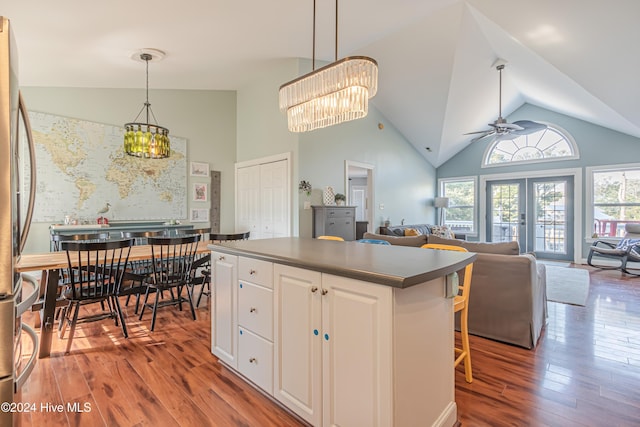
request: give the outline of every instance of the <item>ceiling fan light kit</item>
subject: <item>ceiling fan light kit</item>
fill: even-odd
[[[494,136],[493,141],[505,139],[513,139],[518,136],[530,134],[547,128],[547,125],[529,120],[521,120],[510,123],[505,120],[502,116],[502,71],[507,63],[507,61],[499,58],[493,64],[499,74],[499,111],[498,118],[492,123],[487,124],[493,128],[491,129],[467,133],[464,135],[480,134],[471,140],[471,142],[476,142],[488,136]]]
[[[284,84],[279,88],[279,106],[281,111],[287,113],[289,132],[305,132],[365,117],[368,113],[368,99],[376,95],[378,71],[377,63],[374,59],[364,56],[346,57],[337,61],[338,27],[338,1],[336,0],[336,9],[335,62],[315,70],[315,21],[316,1],[314,0],[313,27],[313,48],[312,63],[313,71]]]

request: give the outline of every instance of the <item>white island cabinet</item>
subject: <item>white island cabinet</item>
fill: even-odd
[[[454,394],[453,347],[454,343],[453,300],[446,293],[445,276],[464,267],[475,258],[475,254],[457,254],[418,249],[292,238],[249,241],[213,246],[212,352],[223,362],[312,426],[378,426],[382,427],[453,426],[458,419]],[[254,265],[252,276],[244,278],[231,267],[215,258],[226,254],[238,257],[235,266]],[[228,304],[235,294],[222,292],[223,303],[215,302],[221,289],[227,289],[232,281],[236,286],[236,304]],[[229,342],[229,325],[235,325],[235,348]],[[339,265],[347,259],[350,265]]]
[[[214,296],[211,300],[211,317],[212,327],[211,342],[212,353],[230,367],[237,368],[237,315],[236,311],[237,299],[237,276],[238,256],[212,251],[211,258],[212,283],[214,287]]]

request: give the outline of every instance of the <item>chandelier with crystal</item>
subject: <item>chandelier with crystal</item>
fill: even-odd
[[[134,121],[125,124],[124,145],[124,151],[129,155],[139,157],[157,159],[165,158],[170,156],[170,144],[169,131],[166,127],[159,126],[151,108],[149,101],[149,61],[162,59],[165,54],[161,51],[153,49],[146,49],[139,53],[139,59],[146,62],[146,101]],[[146,123],[137,122],[143,111],[146,111]],[[150,117],[153,117],[155,124],[150,123]]]
[[[376,95],[378,71],[377,63],[374,59],[364,56],[346,57],[337,61],[338,29],[338,1],[336,0],[335,61],[315,71],[315,45],[316,1],[314,0],[313,25],[313,44],[312,63],[313,71],[280,86],[279,95],[279,102],[280,110],[287,113],[289,132],[305,132],[365,117],[368,112],[368,100]]]

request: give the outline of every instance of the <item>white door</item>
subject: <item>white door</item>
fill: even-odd
[[[237,197],[236,228],[238,232],[250,231],[250,238],[260,238],[260,198],[260,167],[252,166],[248,167],[238,168],[236,172],[237,185],[236,196]]]
[[[318,427],[321,423],[322,412],[321,341],[321,273],[275,264],[274,268],[275,290],[274,311],[275,315],[274,326],[274,397],[310,424]]]
[[[237,275],[238,257],[227,254],[212,252],[211,257],[213,298],[212,299],[211,327],[212,353],[222,361],[235,368],[237,367],[237,344],[236,340],[237,322],[236,306],[237,302]]]
[[[355,185],[351,187],[350,204],[351,205],[356,207],[356,214],[355,221],[367,221],[368,216],[367,203],[367,186],[355,186]]]
[[[392,355],[392,288],[331,275],[322,274],[322,319],[323,395],[323,426],[388,426],[393,424]]]
[[[236,231],[251,231],[250,238],[254,239],[280,237],[285,237],[291,235],[291,221],[290,217],[291,207],[290,160],[288,155],[280,155],[236,164]]]
[[[288,182],[287,177],[288,169],[285,161],[279,161],[260,165],[260,222],[261,234],[263,238],[281,237],[285,237],[289,235],[288,229],[288,209],[287,202]]]

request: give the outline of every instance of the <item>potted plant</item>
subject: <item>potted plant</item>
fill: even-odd
[[[341,206],[345,204],[346,202],[346,197],[344,194],[338,193],[336,194],[335,195],[335,201],[338,206]]]
[[[308,181],[304,180],[301,180],[299,184],[299,190],[304,192],[307,196],[310,196],[312,190],[312,186],[311,185]]]

